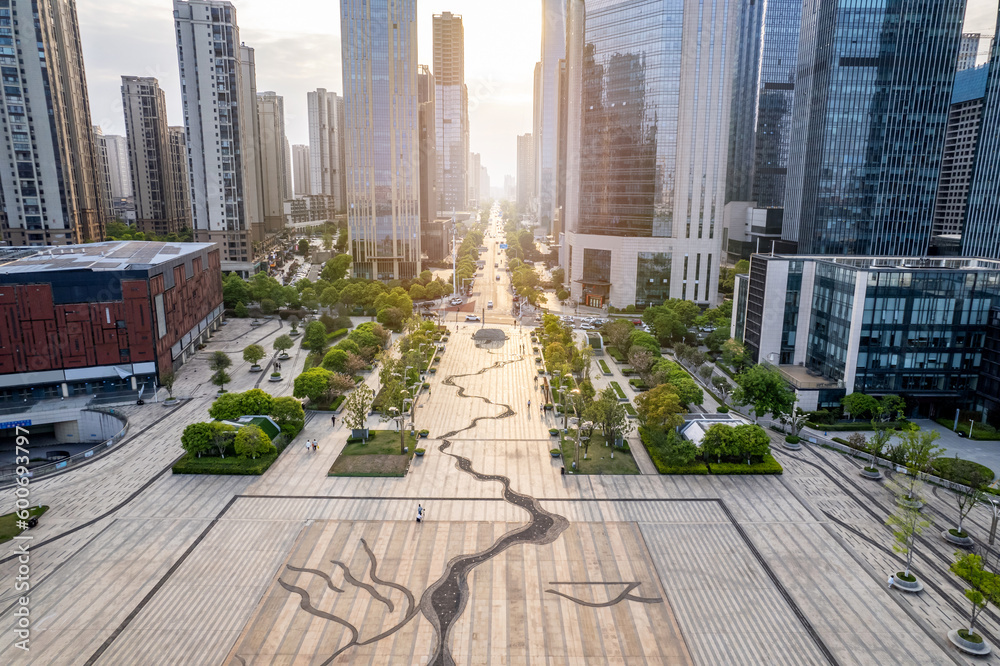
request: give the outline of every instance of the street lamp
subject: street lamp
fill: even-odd
[[[572,396],[573,408],[577,426],[574,459],[573,465],[574,469],[578,469],[580,442],[580,433],[582,425],[580,417],[577,408],[577,399],[581,394],[580,389],[573,389],[570,393]]]

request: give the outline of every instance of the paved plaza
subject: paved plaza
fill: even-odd
[[[12,542],[0,546],[0,662],[14,664],[730,664],[945,664],[1000,663],[998,657],[970,658],[952,647],[945,635],[964,626],[969,608],[958,580],[947,570],[955,549],[937,536],[957,519],[951,497],[939,488],[929,493],[925,515],[933,523],[921,539],[913,567],[926,589],[915,596],[886,588],[887,575],[902,568],[884,523],[893,499],[882,484],[860,478],[858,463],[830,450],[808,446],[797,453],[774,447],[786,473],[779,477],[564,476],[549,455],[555,418],[541,414],[533,358],[522,328],[502,327],[509,339],[500,349],[475,346],[472,325],[457,324],[437,373],[416,407],[416,427],[430,430],[426,456],[413,462],[406,478],[343,478],[326,476],[349,434],[326,415],[309,415],[301,438],[318,438],[318,453],[291,445],[263,477],[174,476],[169,466],[181,456],[180,433],[186,424],[204,419],[213,394],[207,360],[216,349],[237,353],[253,341],[266,346],[285,330],[276,319],[252,330],[246,321],[232,321],[180,372],[174,393],[185,400],[175,409],[156,404],[128,408],[129,438],[117,450],[78,470],[33,482],[31,500],[52,507],[30,534],[30,653],[15,647],[17,556]],[[283,367],[285,382],[260,385],[276,395],[289,395],[306,353],[297,349]],[[250,389],[264,377],[235,362],[231,390]],[[977,541],[986,541],[990,517],[978,507],[965,524]],[[979,631],[1000,647],[1000,618],[992,609],[984,613]],[[13,491],[4,491],[4,513],[13,506]],[[427,510],[422,524],[414,520],[418,502]]]

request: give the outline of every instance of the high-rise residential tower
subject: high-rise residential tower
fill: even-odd
[[[98,166],[98,185],[101,209],[101,213],[105,221],[113,220],[113,213],[111,189],[111,176],[108,145],[102,129],[98,124],[93,126],[95,148]]]
[[[261,143],[259,117],[257,102],[255,54],[254,49],[241,42],[240,46],[242,81],[240,92],[240,102],[243,107],[246,121],[241,125],[241,150],[243,154],[244,207],[254,243],[254,259],[257,259],[267,234],[264,219],[264,195],[263,172],[260,147]]]
[[[257,93],[257,104],[260,142],[259,146],[262,178],[262,202],[266,232],[270,234],[281,232],[284,227],[284,200],[291,198],[291,193],[286,190],[286,171],[284,109],[283,97],[271,91]]]
[[[259,180],[254,143],[256,128],[255,82],[245,80],[254,75],[252,62],[245,62],[253,50],[241,47],[235,7],[227,0],[173,0],[182,100],[187,137],[195,242],[217,242],[222,250],[221,270],[250,274],[254,272],[254,229],[263,231],[257,186]]]
[[[436,117],[435,110],[435,84],[434,75],[426,65],[418,65],[418,100],[419,164],[420,220],[422,233],[426,233],[430,223],[436,219],[438,206],[437,189]]]
[[[480,177],[481,173],[481,155],[478,153],[470,153],[468,160],[468,192],[467,199],[469,208],[475,210],[479,205]]]
[[[977,59],[983,38],[982,33],[963,33],[961,37],[957,66],[957,70],[961,71],[975,67],[977,63]]]
[[[540,101],[535,132],[538,210],[537,219],[543,229],[550,231],[559,200],[559,148],[560,62],[566,58],[566,43],[565,0],[541,0],[542,18],[540,77]]]
[[[128,146],[126,137],[119,135],[111,135],[105,134],[104,138],[108,153],[108,160],[110,175],[110,185],[112,198],[116,199],[132,197],[133,194],[128,154]]]
[[[293,197],[294,188],[293,181],[293,166],[291,150],[291,146],[286,134],[284,142],[284,150],[285,158],[284,163],[285,167],[284,174],[284,190],[285,196],[288,200]]]
[[[184,126],[168,126],[169,142],[169,162],[170,168],[173,173],[174,191],[173,196],[178,213],[180,229],[192,229],[191,183],[188,168],[186,132]]]
[[[420,273],[419,182],[419,146],[417,78],[417,0],[343,0],[340,4],[347,184],[348,223],[354,277],[385,280],[413,278]]]
[[[141,231],[160,235],[180,231],[187,216],[182,201],[176,201],[175,172],[170,163],[170,139],[167,120],[165,96],[156,79],[152,77],[122,76],[121,90],[129,152],[130,171],[135,194],[136,225]]]
[[[294,175],[294,196],[302,196],[311,194],[310,159],[310,147],[306,145],[294,145],[292,148],[292,156]]]
[[[716,304],[722,242],[731,94],[731,73],[740,3],[736,0],[661,0],[644,4],[642,12],[615,0],[571,1],[567,3],[567,179],[563,263],[574,300],[591,306],[663,303],[668,297],[707,304]]]
[[[435,94],[438,212],[464,210],[467,204],[468,188],[469,125],[468,110],[468,96],[464,74],[464,29],[461,16],[446,12],[433,16],[433,71],[435,83]]]
[[[310,172],[311,194],[333,197],[336,210],[341,211],[346,209],[346,177],[344,119],[344,98],[334,93],[321,88],[307,94],[309,126],[311,168]]]
[[[927,252],[931,234],[938,180],[965,9],[965,0],[881,0],[861,4],[830,0],[819,0],[814,11],[804,12],[801,29],[782,239],[795,242],[803,254],[920,255]]]
[[[535,156],[534,137],[531,133],[517,136],[517,150],[516,199],[518,212],[523,214],[531,212],[534,208],[534,202],[536,194],[534,176],[535,178]]]
[[[3,240],[10,245],[63,245],[103,239],[103,220],[100,190],[100,169],[91,120],[75,1],[69,0],[10,0],[0,17],[0,35],[8,45],[0,51],[0,62],[4,83],[1,93],[5,112],[0,119],[7,141],[7,161],[0,170],[0,197],[5,213],[2,223]]]

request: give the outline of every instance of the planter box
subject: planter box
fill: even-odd
[[[176,398],[167,398],[163,403],[164,407],[173,407],[179,404],[181,402]]]
[[[917,579],[912,582],[909,582],[898,578],[894,575],[892,578],[892,586],[905,592],[916,593],[923,590],[923,584]]]
[[[976,655],[988,655],[991,651],[991,646],[985,640],[981,643],[975,643],[962,638],[959,634],[957,630],[953,630],[948,633],[949,640],[957,647],[964,652]]]
[[[881,472],[877,470],[873,471],[863,468],[860,472],[861,476],[873,480],[880,480],[883,478]]]
[[[973,540],[968,536],[960,537],[951,534],[950,530],[946,530],[942,531],[941,536],[950,543],[958,546],[967,547],[972,547],[974,544]]]
[[[278,357],[278,360],[288,360],[290,357],[288,353],[283,351]]]
[[[282,377],[280,376],[276,377],[273,376],[269,377],[268,381],[273,383],[282,381]]]
[[[796,451],[803,449],[801,443],[795,442],[797,443],[792,443],[785,441],[782,442],[785,449]]]
[[[255,373],[262,372],[263,370],[262,366],[257,365],[253,365],[252,367],[251,365],[250,371],[251,373]]]

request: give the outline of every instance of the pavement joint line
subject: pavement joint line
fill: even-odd
[[[85,666],[92,666],[111,646],[172,576],[210,532],[229,509],[236,502],[237,496],[233,496],[229,501],[195,539],[168,570],[114,631],[85,663]]]

